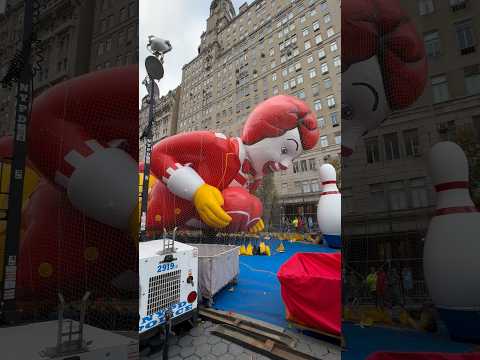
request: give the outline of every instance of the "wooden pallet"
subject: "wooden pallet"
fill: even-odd
[[[234,326],[226,325],[219,325],[211,331],[211,333],[218,336],[248,348],[255,352],[260,353],[270,358],[282,360],[321,360],[321,359],[294,349],[284,344],[284,343],[273,340],[271,338],[259,336]]]
[[[293,327],[300,330],[312,332],[320,335],[333,340],[336,343],[340,344],[340,346],[341,346],[343,350],[346,346],[345,338],[341,335],[336,335],[313,328],[295,322],[291,320],[288,320],[289,324]]]
[[[212,308],[202,308],[199,309],[199,316],[209,319],[212,322],[234,327],[247,332],[253,335],[261,337],[265,337],[292,348],[296,345],[296,339],[285,333],[285,329],[260,321],[243,316],[234,313],[211,309]]]

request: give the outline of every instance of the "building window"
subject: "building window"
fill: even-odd
[[[106,42],[105,48],[106,46],[106,51],[110,51],[112,47],[112,39],[107,39]]]
[[[320,87],[318,83],[312,85],[312,95],[314,96],[316,96],[320,95]]]
[[[469,19],[455,24],[458,44],[462,54],[467,54],[475,51],[475,40],[473,30],[473,26],[472,21],[473,20]]]
[[[324,12],[328,10],[328,5],[327,1],[322,1],[320,4],[320,9],[323,13]]]
[[[308,28],[304,28],[302,34],[303,32],[303,36],[305,37],[309,35],[309,31]]]
[[[425,178],[416,178],[410,180],[409,183],[411,202],[412,208],[420,208],[428,206],[428,195],[425,183]]]
[[[437,76],[432,78],[431,80],[433,97],[433,102],[436,103],[447,101],[449,98],[449,94],[448,83],[447,79],[445,75],[440,75],[442,76]]]
[[[319,22],[320,21],[315,21],[313,24],[313,30],[315,31],[319,30],[320,27]]]
[[[299,62],[297,62],[294,67],[295,71],[297,71],[301,70],[301,63]]]
[[[321,117],[317,118],[317,124],[319,128],[324,128],[325,126],[325,121],[324,117]]]
[[[321,100],[315,100],[314,103],[314,107],[315,111],[320,111],[322,108]]]
[[[310,64],[314,61],[314,60],[313,56],[309,56],[307,59],[307,63]]]
[[[276,73],[273,73],[272,76],[272,81],[276,81],[277,80],[277,76]]]
[[[100,42],[98,46],[97,54],[100,56],[103,55],[104,51],[104,43],[102,42]]]
[[[122,21],[126,20],[127,16],[127,11],[125,7],[124,7],[120,9],[120,21]]]
[[[370,211],[373,212],[385,211],[386,209],[385,193],[383,184],[371,184],[370,187],[370,194],[369,198],[370,202],[369,207]]]
[[[272,90],[273,95],[278,95],[279,91],[278,86],[274,86]]]
[[[306,16],[305,15],[300,18],[300,23],[304,23],[306,20]]]
[[[289,82],[287,81],[286,80],[283,84],[283,90],[288,90],[289,88]]]
[[[323,80],[324,84],[324,86],[326,89],[330,89],[332,86],[332,82],[330,78],[327,78]]]
[[[433,0],[418,0],[418,4],[419,14],[423,16],[434,12],[434,7]]]
[[[410,130],[404,130],[403,134],[405,145],[406,156],[409,157],[415,157],[420,155],[419,142],[418,130],[416,129],[412,129]]]
[[[319,182],[318,180],[312,180],[311,183],[311,188],[312,192],[318,192],[320,191],[320,187]]]
[[[322,148],[328,146],[328,139],[326,135],[320,137],[320,143]]]
[[[337,112],[334,112],[330,114],[330,117],[332,125],[333,126],[335,127],[336,126],[339,124],[338,121],[338,119]]]
[[[326,56],[325,50],[322,48],[323,49],[319,49],[318,54],[318,58],[320,59],[324,59]]]
[[[337,51],[338,49],[337,42],[335,41],[331,43],[330,44],[330,51],[333,52]]]
[[[305,92],[304,90],[300,90],[296,95],[299,99],[304,100],[306,97]]]
[[[316,77],[316,70],[317,69],[313,68],[309,70],[309,77],[312,78]]]
[[[293,173],[298,173],[299,171],[298,165],[298,161],[294,161],[296,162],[293,162]]]
[[[335,107],[336,103],[334,95],[330,95],[326,98],[328,107],[331,108]]]
[[[316,35],[315,39],[315,43],[318,45],[319,44],[323,41],[321,34],[317,34],[319,35]]]
[[[313,159],[308,159],[309,166],[309,170],[313,170],[312,171],[316,170],[316,159],[312,158]]]
[[[373,137],[365,140],[366,153],[367,157],[367,161],[368,163],[372,163],[379,162],[380,160],[380,155],[378,138],[377,137]]]
[[[296,87],[296,79],[294,78],[290,80],[290,88],[292,88],[292,89]]]
[[[440,40],[440,39],[438,31],[433,31],[424,35],[424,41],[427,55],[429,58],[433,58],[437,57],[441,55]]]
[[[275,52],[275,49],[273,48],[271,48],[269,54],[271,55],[269,56],[274,56]]]
[[[335,33],[333,28],[331,27],[327,29],[327,37],[332,37]]]
[[[465,87],[466,93],[467,95],[471,95],[480,94],[480,65],[477,65],[470,68],[464,69]]]
[[[303,76],[301,73],[300,76],[299,74],[296,78],[297,82],[298,85],[303,84],[304,81]]]
[[[338,56],[333,59],[333,63],[335,67],[340,67],[341,65],[341,60],[340,56]]]
[[[304,46],[305,50],[309,50],[311,48],[311,44],[310,41],[306,41],[304,44]]]
[[[305,160],[301,160],[300,163],[300,169],[302,172],[306,172],[308,170],[307,167],[307,161]]]
[[[331,22],[331,18],[330,14],[325,14],[323,18],[324,18],[324,23],[327,24]]]
[[[399,145],[397,133],[392,133],[384,135],[385,156],[386,160],[390,160],[399,159],[400,157]]]
[[[328,64],[326,63],[322,63],[321,66],[321,73],[323,74],[327,74],[328,72]]]
[[[135,3],[133,2],[129,4],[128,13],[129,17],[134,17],[136,15],[135,8]]]
[[[283,77],[287,77],[288,75],[288,69],[286,68],[282,70],[282,75]]]
[[[340,145],[341,145],[341,134],[342,133],[338,132],[336,133],[335,134],[335,144]]]

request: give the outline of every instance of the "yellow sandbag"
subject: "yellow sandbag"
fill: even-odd
[[[262,254],[266,253],[265,252],[265,243],[262,241],[259,246],[260,252]]]
[[[247,249],[246,251],[245,245],[241,245],[240,250],[240,255],[246,255],[247,253]]]
[[[251,243],[249,243],[246,250],[246,255],[251,256],[253,256],[253,247]]]
[[[270,246],[267,245],[265,248],[265,252],[266,256],[271,256],[271,253]]]

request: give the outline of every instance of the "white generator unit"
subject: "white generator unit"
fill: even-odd
[[[177,242],[164,236],[164,239],[154,240],[139,243],[139,296],[139,333],[145,335],[154,329],[165,324],[169,316],[172,326],[187,320],[197,315],[198,287],[198,249],[192,246]]]

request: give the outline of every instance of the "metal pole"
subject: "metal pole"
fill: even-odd
[[[150,173],[150,167],[151,153],[153,142],[152,129],[154,121],[155,95],[155,82],[153,78],[149,76],[150,81],[149,110],[149,117],[146,132],[146,144],[145,149],[143,185],[142,186],[142,195],[141,218],[140,241],[148,241],[147,235],[146,226],[147,217],[148,201],[148,196]]]
[[[30,61],[32,44],[31,43],[33,28],[33,17],[34,13],[33,0],[25,0],[24,6],[23,43],[22,48],[23,66],[18,83],[17,90],[16,118],[15,123],[13,153],[10,182],[7,216],[7,232],[4,255],[5,259],[4,263],[5,269],[2,281],[3,285],[2,296],[2,313],[5,319],[10,322],[15,322],[16,302],[16,280],[21,223],[22,203],[26,159],[27,155],[27,130],[31,106],[31,83],[32,71]]]

